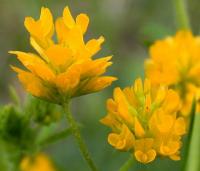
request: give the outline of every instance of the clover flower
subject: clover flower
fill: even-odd
[[[23,158],[20,164],[20,167],[21,171],[55,171],[55,169],[52,164],[48,157],[44,154],[40,153],[41,154],[37,154],[34,158],[30,157],[27,157],[29,156]]]
[[[110,85],[117,78],[108,76],[102,76],[105,72],[107,67],[111,65],[111,56],[104,57],[96,59],[91,58],[101,49],[101,45],[104,41],[103,37],[96,39],[92,39],[86,42],[84,40],[84,35],[87,29],[90,20],[86,14],[81,14],[76,17],[76,21],[72,16],[67,6],[63,12],[63,16],[58,18],[54,24],[52,15],[49,9],[42,6],[40,18],[36,21],[31,17],[26,17],[24,23],[26,28],[30,34],[30,42],[31,44],[38,54],[21,52],[19,51],[11,51],[9,52],[16,55],[20,62],[24,65],[27,70],[23,70],[19,68],[12,66],[13,70],[17,72],[19,79],[27,91],[33,95],[52,102],[60,104],[64,101],[66,101],[70,98],[99,91]],[[53,37],[56,31],[57,41],[54,41]]]
[[[151,162],[155,160],[156,156],[164,156],[168,157],[173,160],[180,160],[180,154],[179,156],[181,145],[182,145],[181,138],[185,133],[185,121],[183,117],[177,115],[177,113],[180,108],[180,100],[178,95],[174,90],[168,89],[164,86],[160,86],[159,88],[151,87],[151,82],[147,79],[144,80],[144,87],[141,79],[137,79],[134,83],[134,85],[126,88],[122,90],[119,88],[114,88],[113,98],[107,99],[107,106],[108,114],[100,121],[105,125],[111,128],[113,132],[108,135],[108,142],[116,149],[122,151],[128,151],[132,153],[136,160],[142,163],[147,163]]]
[[[171,36],[164,39],[156,41],[150,48],[150,58],[146,61],[145,66],[146,74],[147,78],[151,79],[153,85],[165,84],[170,87],[176,90],[179,94],[181,98],[182,104],[181,115],[188,116],[190,112],[192,104],[194,98],[198,100],[200,96],[200,76],[199,78],[200,72],[200,37],[198,36],[194,37],[190,31],[178,31],[175,36],[171,37]]]

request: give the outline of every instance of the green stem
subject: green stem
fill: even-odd
[[[186,0],[172,0],[174,4],[175,9],[176,17],[178,28],[179,29],[190,29],[190,24],[188,15],[187,11],[187,7]]]
[[[192,128],[191,138],[189,146],[187,159],[184,170],[187,171],[199,171],[200,169],[200,165],[199,161],[200,157],[200,138],[199,134],[200,126],[200,114],[198,113],[196,113],[194,117],[193,130]]]
[[[89,152],[84,141],[81,136],[79,128],[77,123],[74,119],[70,111],[69,107],[69,103],[64,103],[63,106],[64,110],[66,114],[66,119],[67,117],[68,122],[70,125],[72,132],[73,136],[74,135],[76,142],[78,145],[83,157],[92,171],[97,171],[97,169],[91,157],[90,156]]]
[[[183,171],[186,167],[187,162],[188,158],[188,154],[189,154],[190,147],[192,136],[192,134],[194,126],[194,120],[196,113],[195,115],[196,111],[196,100],[194,99],[192,103],[192,106],[191,111],[189,116],[190,116],[189,120],[190,118],[189,124],[188,135],[187,135],[184,147],[185,147],[183,153],[183,160],[182,158],[183,162],[181,163],[183,163],[183,167],[182,169]]]
[[[48,146],[48,145],[59,141],[62,140],[70,135],[72,131],[71,132],[71,128],[67,128],[67,129],[60,132],[54,134],[48,137],[41,142],[40,143],[41,146],[43,147]]]
[[[131,155],[129,159],[125,162],[119,170],[120,171],[128,171],[130,169],[134,162],[134,159],[132,155]]]

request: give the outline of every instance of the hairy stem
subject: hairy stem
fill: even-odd
[[[68,122],[70,125],[72,133],[73,134],[77,144],[78,145],[83,157],[92,171],[97,171],[97,169],[91,157],[90,156],[89,152],[84,141],[82,137],[77,123],[74,119],[70,111],[69,107],[69,103],[64,103],[63,106],[64,112],[65,110],[66,117],[68,121]]]

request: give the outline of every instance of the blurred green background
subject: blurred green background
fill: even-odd
[[[41,6],[45,6],[51,9],[54,17],[61,15],[63,8],[68,4],[74,16],[82,12],[87,13],[90,18],[90,25],[85,39],[96,38],[102,35],[107,39],[100,54],[104,56],[113,54],[113,64],[107,73],[118,77],[119,79],[112,86],[101,92],[94,94],[78,98],[73,100],[73,112],[78,121],[82,124],[82,132],[88,146],[94,159],[101,171],[117,171],[120,166],[128,159],[129,154],[116,151],[107,143],[107,135],[110,130],[98,122],[106,113],[105,102],[112,94],[113,87],[119,86],[124,87],[131,84],[136,77],[144,76],[143,65],[144,60],[148,55],[148,46],[155,40],[170,34],[174,34],[176,30],[176,23],[172,1],[160,0],[0,0],[0,103],[3,104],[9,103],[8,89],[8,85],[12,85],[16,88],[22,100],[25,93],[18,81],[15,73],[11,71],[9,65],[17,63],[16,57],[7,54],[8,50],[12,50],[33,51],[29,44],[28,34],[24,27],[23,23],[25,16],[32,16],[38,19]],[[72,137],[69,137],[64,140],[47,148],[46,151],[50,156],[60,171],[87,171],[88,169],[85,163],[82,159]],[[143,166],[138,163],[133,166],[131,170],[140,171],[160,170],[165,171],[172,170],[181,171],[181,162],[177,162],[166,159],[160,159],[150,164]],[[195,34],[199,33],[200,0],[190,0],[188,6],[189,13],[193,30]]]

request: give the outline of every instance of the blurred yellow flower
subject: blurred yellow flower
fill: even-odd
[[[199,78],[200,72],[200,37],[198,36],[194,37],[190,31],[178,31],[174,37],[168,37],[162,40],[156,41],[150,48],[150,58],[145,62],[146,76],[151,80],[153,85],[165,84],[170,87],[176,90],[179,94],[182,100],[182,104],[183,108],[182,107],[181,112],[185,117],[190,113],[192,102],[194,98],[199,99],[200,91],[200,76]]]
[[[28,53],[16,51],[9,51],[13,54],[16,54],[20,62],[26,67],[28,71],[23,70],[13,66],[11,67],[18,73],[18,77],[28,92],[37,97],[56,103],[61,103],[69,98],[99,91],[110,85],[117,78],[108,76],[102,76],[105,72],[107,67],[111,65],[111,56],[104,57],[97,59],[91,59],[101,48],[101,44],[105,41],[103,37],[96,39],[92,39],[85,43],[84,38],[84,34],[86,31],[90,20],[86,14],[81,14],[76,17],[76,21],[73,18],[67,6],[63,12],[63,16],[57,19],[54,26],[52,14],[48,8],[42,7],[39,20],[35,20],[31,17],[26,17],[24,23],[26,28],[30,34],[30,42],[33,47],[39,54]],[[53,38],[55,31],[57,36],[57,41],[54,41]]]
[[[55,171],[55,169],[49,159],[45,154],[39,154],[34,158],[26,156],[28,157],[26,157],[21,161],[20,168],[21,171]]]
[[[119,88],[115,88],[113,98],[107,100],[107,106],[108,114],[100,121],[104,124],[112,128],[112,133],[110,133],[108,137],[108,141],[112,146],[118,150],[127,151],[132,152],[136,160],[142,163],[147,163],[151,162],[155,160],[156,156],[165,156],[170,158],[173,160],[180,160],[179,152],[182,144],[181,139],[182,135],[184,135],[186,130],[185,122],[183,117],[177,116],[177,113],[180,108],[180,100],[178,95],[174,90],[168,89],[164,86],[159,86],[159,88],[152,86],[149,80],[145,78],[144,87],[141,79],[137,79],[134,83],[134,85],[126,88],[122,90]]]

